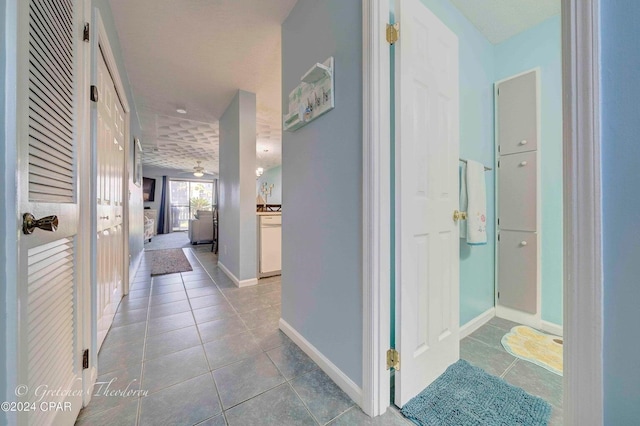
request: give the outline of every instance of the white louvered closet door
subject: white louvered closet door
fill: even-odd
[[[82,3],[75,0],[27,0],[19,2],[18,72],[17,101],[19,174],[17,186],[19,217],[28,212],[38,219],[54,215],[59,219],[57,231],[36,229],[30,234],[20,233],[18,248],[19,262],[18,302],[19,322],[19,362],[17,383],[28,386],[16,391],[24,394],[17,401],[33,403],[30,411],[18,413],[18,424],[55,425],[73,424],[82,404],[82,347],[79,343],[78,256],[78,173],[79,95]],[[45,389],[55,393],[41,396]]]
[[[97,341],[99,349],[112,323],[118,305],[122,297],[124,265],[123,214],[124,174],[125,160],[124,156],[125,130],[124,108],[119,100],[111,74],[101,53],[98,58],[97,83],[98,90],[97,115],[97,163],[98,167],[97,192],[97,256],[98,268],[97,303]]]

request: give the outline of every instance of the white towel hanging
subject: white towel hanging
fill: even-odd
[[[468,207],[467,186],[466,182],[467,164],[465,160],[461,165],[460,170],[460,188],[459,207],[460,211],[466,212]],[[459,222],[459,230],[460,238],[465,239],[467,238],[467,221],[462,218]]]
[[[486,190],[484,166],[477,162],[468,159],[466,167],[466,179],[467,199],[468,203],[467,208],[467,230],[466,237],[468,245],[483,245],[487,244],[486,225],[487,220],[486,215]]]

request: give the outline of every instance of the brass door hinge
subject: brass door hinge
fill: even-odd
[[[389,44],[393,45],[394,44],[398,41],[399,37],[399,23],[394,23],[396,24],[387,24],[386,29],[386,40],[387,40]]]
[[[389,349],[387,352],[387,369],[391,369],[392,368],[397,371],[401,370],[400,369],[400,356],[398,351],[394,349]]]
[[[83,41],[85,42],[89,42],[90,40],[90,25],[89,23],[85,23],[83,30]]]

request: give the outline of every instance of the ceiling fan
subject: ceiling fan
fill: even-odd
[[[201,161],[197,161],[196,160],[197,164],[193,169],[194,169],[193,175],[196,177],[200,177],[204,176],[205,171],[204,167],[201,166]]]
[[[179,175],[186,177],[191,176],[198,178],[201,178],[206,175],[213,175],[214,173],[208,170],[202,165],[202,161],[196,161],[196,166],[189,170],[189,169],[179,172]]]

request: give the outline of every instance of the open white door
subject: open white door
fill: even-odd
[[[459,147],[458,37],[418,0],[396,0],[396,17],[400,25],[400,38],[396,46],[396,215],[396,348],[400,354],[400,370],[396,371],[395,404],[401,406],[427,386],[459,358],[459,231],[452,215],[459,205],[459,174],[458,169]]]
[[[79,259],[79,172],[78,150],[82,116],[80,96],[81,67],[83,1],[77,0],[56,1],[30,0],[18,2],[17,127],[18,170],[17,189],[17,217],[25,218],[23,229],[19,230],[17,299],[18,307],[18,372],[16,393],[19,402],[29,403],[29,410],[17,414],[18,424],[49,425],[73,424],[82,404],[82,378],[83,360],[81,310],[82,290],[79,286],[79,271],[84,267]]]

